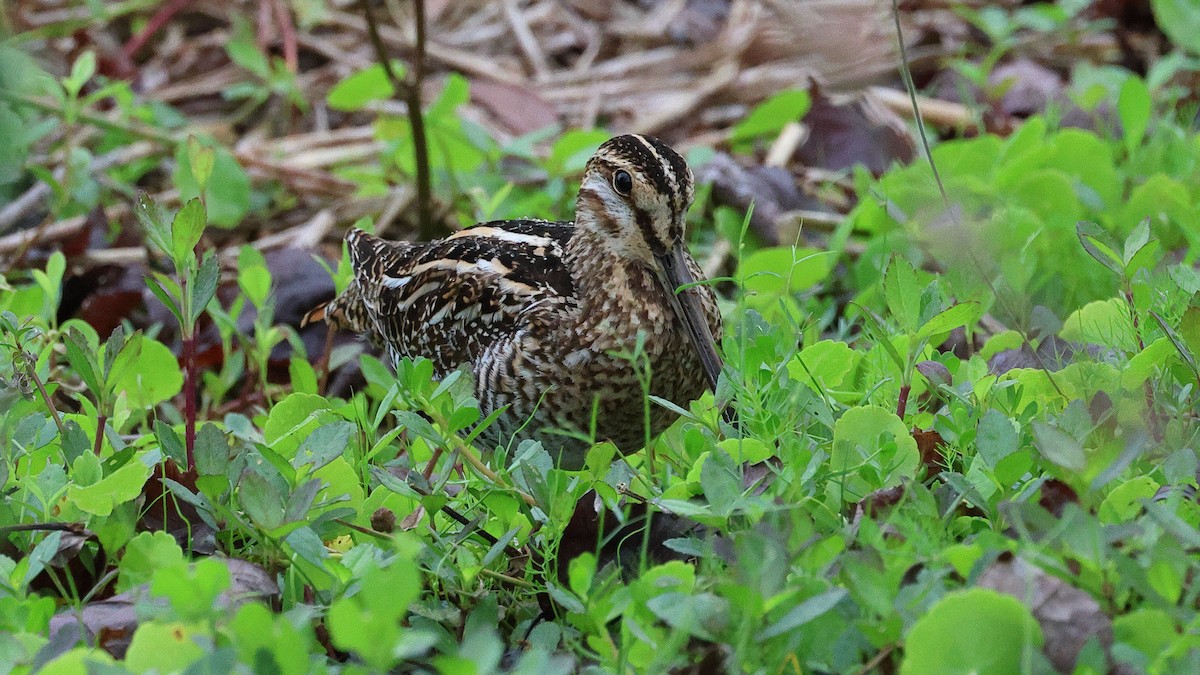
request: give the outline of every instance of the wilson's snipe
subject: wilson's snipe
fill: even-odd
[[[690,286],[703,276],[683,243],[684,217],[693,197],[693,177],[681,156],[656,138],[627,134],[605,142],[585,167],[574,223],[522,220],[483,223],[430,243],[388,242],[354,229],[346,237],[355,276],[345,292],[308,316],[362,334],[387,350],[392,359],[421,356],[431,359],[440,377],[467,363],[473,372],[482,415],[508,405],[486,438],[490,442],[507,442],[511,437],[539,439],[564,468],[581,466],[588,443],[553,431],[588,432],[595,419],[595,440],[611,440],[625,453],[643,447],[646,436],[645,396],[629,354],[634,352],[641,334],[650,376],[649,393],[683,405],[715,385],[722,365],[714,344],[723,330],[714,295],[708,286]],[[648,422],[651,435],[661,432],[677,415],[651,403]]]

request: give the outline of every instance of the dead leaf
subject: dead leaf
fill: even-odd
[[[997,561],[980,576],[978,585],[1018,598],[1028,605],[1034,617],[1040,624],[1045,638],[1043,652],[1059,672],[1071,672],[1081,649],[1090,638],[1096,637],[1107,652],[1113,641],[1112,622],[1092,596],[1019,557]]]
[[[115,658],[123,658],[138,624],[138,606],[143,605],[166,606],[167,599],[151,597],[147,583],[107,599],[88,603],[78,610],[71,608],[60,612],[51,618],[49,628],[50,644],[63,651],[47,655],[49,660],[71,648],[82,639],[88,644],[102,648]],[[231,580],[230,587],[218,595],[217,607],[233,610],[248,601],[267,602],[273,606],[278,602],[280,591],[272,576],[259,566],[244,560],[233,558],[217,558],[228,567]]]
[[[812,106],[802,121],[811,130],[806,141],[797,152],[796,158],[807,166],[839,171],[860,165],[876,176],[881,175],[895,163],[909,164],[915,156],[915,146],[906,124],[901,118],[867,94],[847,98],[826,96],[819,88],[813,87]]]
[[[522,85],[499,82],[485,79],[473,79],[471,83],[470,98],[491,113],[504,128],[515,135],[523,135],[558,124],[560,120],[554,106],[547,102],[533,89]]]

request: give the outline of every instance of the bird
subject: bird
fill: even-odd
[[[624,454],[635,453],[679,416],[669,408],[652,403],[646,415],[646,392],[682,407],[716,386],[723,366],[718,347],[724,330],[716,296],[684,242],[685,216],[694,198],[694,178],[684,159],[659,138],[629,133],[604,141],[586,164],[577,197],[573,222],[526,219],[484,222],[430,242],[388,241],[355,228],[345,238],[353,275],[344,292],[307,314],[306,323],[323,320],[335,328],[361,334],[388,354],[394,365],[404,358],[424,357],[432,361],[437,379],[465,366],[471,371],[482,418],[502,410],[478,438],[496,447],[527,439],[539,440],[560,468],[580,469],[593,442],[610,441]],[[642,386],[648,373],[648,392]]]

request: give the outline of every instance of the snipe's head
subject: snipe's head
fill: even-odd
[[[577,202],[576,227],[589,233],[593,241],[622,257],[651,269],[665,293],[676,317],[696,351],[711,386],[715,391],[721,363],[696,290],[690,287],[698,281],[683,239],[685,216],[694,196],[693,177],[683,158],[657,138],[639,135],[624,135],[613,138],[601,145],[586,167]]]
[[[587,164],[578,197],[576,220],[579,226],[592,229],[602,237],[606,247],[626,257],[650,263],[682,242],[684,233],[684,218],[694,196],[692,174],[681,156],[657,138],[639,135],[621,135],[604,142]]]

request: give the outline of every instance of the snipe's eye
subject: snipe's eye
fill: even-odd
[[[617,170],[612,177],[612,182],[614,190],[619,194],[623,196],[629,196],[633,186],[633,181],[631,176],[626,170]]]

